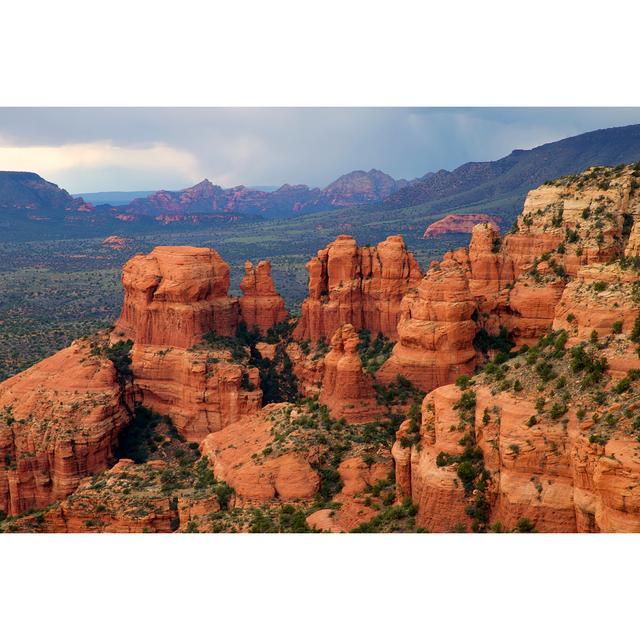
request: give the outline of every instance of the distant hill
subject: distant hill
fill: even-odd
[[[507,156],[496,161],[467,163],[452,171],[443,170],[429,174],[392,194],[377,209],[392,210],[429,205],[430,213],[445,213],[467,207],[467,211],[498,212],[514,217],[518,213],[528,191],[546,181],[564,175],[576,173],[595,165],[614,165],[633,162],[640,160],[640,125],[630,125],[589,132],[540,146],[530,150],[515,150]]]
[[[142,198],[138,198],[119,208],[126,214],[150,216],[185,215],[216,213],[254,214],[269,218],[284,218],[303,213],[309,213],[378,202],[391,195],[408,184],[407,180],[396,180],[381,171],[373,169],[367,172],[359,170],[345,174],[323,189],[311,188],[306,185],[293,185],[285,184],[275,190],[267,191],[241,185],[226,189],[214,184],[206,179],[191,187],[177,191],[162,190]]]
[[[379,170],[353,171],[342,176],[323,189],[287,184],[271,191],[242,186],[225,189],[206,180],[184,190],[147,193],[126,203],[85,202],[34,173],[22,172],[0,172],[0,236],[6,240],[40,238],[44,235],[60,237],[87,237],[95,234],[128,236],[133,234],[205,226],[225,227],[248,222],[259,226],[265,218],[277,220],[282,234],[295,229],[295,233],[316,234],[320,231],[354,233],[368,242],[376,242],[391,233],[402,233],[408,240],[421,238],[426,226],[448,214],[484,213],[501,216],[501,229],[506,230],[520,211],[527,192],[545,181],[576,173],[594,165],[615,165],[640,161],[640,124],[590,132],[527,150],[517,150],[497,161],[467,163],[452,171],[440,170],[413,181],[397,180]]]
[[[37,212],[46,211],[74,211],[81,210],[86,207],[85,202],[80,198],[74,198],[65,190],[52,183],[45,180],[37,174],[32,172],[0,171],[0,209],[21,210]]]
[[[127,204],[137,198],[144,198],[154,193],[154,191],[108,191],[104,192],[96,192],[72,194],[76,197],[81,197],[82,199],[95,205],[109,204],[114,206]]]

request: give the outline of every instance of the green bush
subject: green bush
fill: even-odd
[[[524,517],[518,518],[514,532],[519,533],[535,533],[536,531],[534,524],[528,519]]]
[[[125,341],[120,341],[108,346],[105,351],[106,357],[110,359],[115,368],[119,378],[129,378],[132,374],[130,367],[132,362],[130,352],[133,345],[132,339]]]
[[[593,290],[599,293],[605,291],[607,288],[607,283],[603,281],[597,281],[593,283]]]

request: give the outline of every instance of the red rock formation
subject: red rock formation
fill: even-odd
[[[213,249],[187,247],[156,247],[149,255],[137,255],[125,264],[122,278],[125,294],[123,309],[115,328],[116,335],[132,339],[137,343],[161,346],[189,347],[200,342],[204,334],[211,331],[224,336],[234,335],[238,320],[238,304],[236,299],[228,296],[229,280],[229,267]]]
[[[515,276],[511,260],[505,260],[504,253],[500,251],[501,238],[496,229],[489,224],[478,224],[472,228],[472,235],[469,247],[469,261],[471,273],[469,280],[469,287],[472,294],[477,297],[481,304],[486,301],[491,305],[487,308],[493,309],[496,303],[493,297],[507,285],[513,283]]]
[[[581,266],[576,278],[567,285],[555,310],[553,329],[564,329],[568,331],[572,342],[588,340],[594,329],[599,337],[605,337],[611,334],[616,323],[620,323],[620,331],[629,334],[640,311],[640,306],[634,296],[634,283],[639,280],[635,271],[622,269],[618,264]]]
[[[282,297],[277,293],[272,278],[270,261],[260,261],[255,268],[248,260],[245,264],[245,275],[240,284],[243,294],[239,299],[241,318],[249,329],[256,327],[264,334],[267,330],[285,319],[287,315]]]
[[[116,235],[110,235],[103,240],[102,244],[112,249],[117,250],[122,250],[126,248],[131,242],[130,238],[123,237]]]
[[[396,336],[396,327],[400,312],[401,299],[406,292],[417,285],[421,277],[421,272],[412,254],[407,251],[402,236],[391,236],[374,247],[359,247],[351,236],[340,236],[306,264],[309,275],[309,294],[302,306],[302,314],[294,335],[298,339],[308,339],[315,343],[321,337],[330,338],[342,324],[351,323],[357,330],[368,329],[375,335],[380,332],[392,338]]]
[[[201,451],[210,461],[216,478],[229,484],[236,492],[237,504],[268,502],[277,499],[284,501],[313,498],[319,487],[319,477],[301,453],[289,452],[273,456],[265,455],[265,449],[273,443],[271,415],[286,406],[286,404],[267,405],[260,413],[242,419],[219,432],[211,434],[205,438],[201,445]]]
[[[435,389],[426,395],[422,404],[422,418],[420,447],[402,447],[401,438],[406,434],[408,422],[401,425],[392,452],[396,464],[397,494],[401,500],[409,496],[418,507],[417,525],[431,531],[452,531],[458,523],[468,525],[469,519],[465,512],[467,504],[463,487],[453,467],[437,465],[437,457],[440,452],[455,455],[460,454],[463,448],[460,443],[464,429],[454,405],[460,398],[462,392],[454,385],[447,385]]]
[[[129,420],[113,365],[107,358],[92,355],[88,341],[79,340],[60,352],[0,384],[0,509],[11,515],[38,508],[65,497],[75,490],[82,478],[105,469],[111,459],[119,432]]]
[[[553,417],[549,411],[536,408],[535,403],[538,393],[534,387],[517,392],[499,392],[496,387],[478,377],[474,386],[475,400],[472,428],[490,477],[487,494],[491,523],[499,523],[505,531],[513,529],[521,518],[527,518],[539,532],[640,532],[640,463],[635,436],[629,428],[629,419],[621,416],[604,444],[590,436],[597,424],[587,416],[579,419],[576,411],[583,398],[576,398],[567,408],[562,420]],[[462,451],[460,440],[465,429],[456,406],[462,392],[452,384],[433,390],[423,401],[420,446],[403,447],[400,440],[406,432],[407,424],[401,427],[392,451],[396,464],[397,492],[399,500],[409,496],[418,506],[417,525],[432,531],[450,531],[460,524],[469,529],[472,521],[467,508],[474,500],[477,490],[466,495],[454,464],[438,461],[438,455],[460,455]],[[615,401],[609,409],[616,411]]]
[[[16,531],[42,531],[50,533],[106,532],[111,533],[169,533],[175,530],[185,531],[190,520],[220,511],[220,505],[215,496],[202,490],[180,489],[177,496],[170,496],[163,490],[162,473],[170,470],[168,464],[161,460],[152,460],[143,464],[135,464],[129,459],[121,459],[112,468],[96,477],[83,480],[75,492],[62,502],[53,504],[36,517],[26,515],[12,524]]]
[[[330,532],[350,532],[359,525],[369,521],[377,515],[377,511],[366,503],[365,492],[372,487],[379,481],[387,478],[392,468],[391,460],[387,458],[370,466],[365,463],[361,457],[357,456],[343,460],[337,469],[344,488],[331,501],[340,504],[340,509],[321,509],[310,514],[307,518],[308,525],[321,531]]]
[[[286,352],[290,359],[292,364],[293,372],[298,382],[298,390],[302,395],[307,397],[319,394],[324,374],[324,357],[316,357],[314,353],[305,354],[299,343],[293,342],[286,346]]]
[[[259,374],[257,369],[227,361],[229,354],[204,349],[198,350],[187,350],[173,347],[160,350],[155,347],[136,344],[132,351],[132,368],[136,399],[142,404],[162,415],[168,415],[181,435],[190,441],[198,442],[211,432],[218,431],[243,416],[256,412],[261,404],[262,395],[259,384]]]
[[[426,229],[423,235],[423,239],[427,239],[433,237],[449,233],[471,233],[475,225],[483,223],[489,225],[497,232],[499,229],[500,218],[487,214],[477,213],[475,214],[449,214],[429,225]]]
[[[331,349],[324,359],[324,373],[321,392],[319,398],[320,402],[327,405],[332,416],[336,419],[345,418],[349,424],[363,423],[373,421],[383,413],[382,407],[378,406],[372,378],[364,373],[360,358],[356,351],[360,338],[352,325],[346,324],[337,330],[331,341]]]
[[[441,263],[434,263],[414,293],[406,294],[402,304],[402,315],[398,325],[398,340],[389,359],[383,364],[376,377],[384,383],[393,382],[399,374],[408,379],[421,389],[427,391],[456,379],[459,375],[472,373],[475,365],[475,353],[473,342],[477,327],[472,318],[477,305],[470,291],[468,282],[469,268],[465,251],[460,251],[447,253]]]

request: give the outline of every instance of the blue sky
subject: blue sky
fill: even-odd
[[[182,188],[206,178],[224,186],[302,183],[322,187],[349,170],[378,168],[397,177],[414,178],[439,169],[452,169],[468,161],[494,160],[508,154],[513,148],[527,148],[599,128],[640,123],[640,108],[362,108],[0,108],[0,170],[31,170],[75,193],[88,191],[173,189]]]

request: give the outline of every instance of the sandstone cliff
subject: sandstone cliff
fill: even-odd
[[[431,531],[450,531],[458,528],[509,530],[525,526],[548,532],[640,532],[640,459],[634,410],[638,379],[632,369],[621,381],[619,374],[608,377],[607,361],[618,353],[626,337],[611,337],[604,343],[585,347],[583,342],[567,350],[567,334],[562,330],[544,337],[533,349],[501,366],[491,364],[484,373],[467,382],[438,388],[424,398],[418,442],[406,442],[406,427],[400,429],[393,453],[396,464],[398,498],[410,496],[418,506],[417,523]],[[635,353],[636,368],[640,361]]]
[[[124,290],[124,303],[122,313],[115,327],[116,334],[142,344],[189,348],[202,340],[203,335],[211,331],[224,336],[234,335],[238,321],[238,304],[236,299],[229,296],[229,267],[213,249],[188,247],[156,247],[149,255],[137,255],[125,264],[122,279]]]
[[[88,340],[79,340],[60,352],[0,384],[0,510],[11,515],[42,507],[69,494],[75,490],[82,478],[105,469],[111,460],[119,432],[129,420],[113,363],[102,356],[94,355]]]
[[[315,343],[321,336],[329,340],[342,324],[352,324],[357,330],[368,329],[375,335],[380,332],[389,337],[395,337],[402,297],[421,280],[420,269],[412,254],[408,252],[401,236],[391,236],[374,247],[359,247],[351,236],[341,235],[306,264],[309,275],[309,294],[302,306],[302,314],[294,335],[298,339],[307,339]]]
[[[244,415],[252,413],[259,409],[262,397],[258,370],[241,363],[231,362],[229,353],[223,350],[202,348],[195,350],[188,350],[170,347],[160,351],[155,347],[136,344],[132,351],[133,386],[136,400],[146,407],[171,418],[179,433],[189,441],[199,442],[209,433],[219,430]]]
[[[476,356],[473,341],[477,327],[472,318],[476,309],[476,303],[469,289],[469,268],[466,252],[460,251],[447,253],[441,263],[432,263],[428,272],[415,291],[406,295],[402,304],[402,313],[398,326],[398,340],[390,357],[377,374],[377,379],[388,384],[400,376],[406,378],[421,389],[427,391],[456,379],[459,375],[473,372]]]

